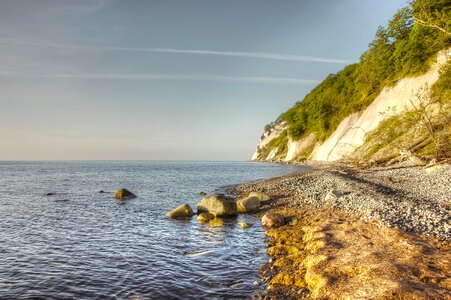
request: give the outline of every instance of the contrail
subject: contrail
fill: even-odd
[[[233,57],[250,58],[275,60],[279,60],[303,62],[328,63],[343,64],[348,64],[353,62],[347,60],[310,56],[279,53],[263,52],[244,52],[222,51],[191,49],[156,48],[119,47],[110,46],[94,47],[71,45],[52,43],[47,43],[19,40],[15,39],[1,38],[0,36],[0,44],[7,44],[21,46],[43,47],[65,49],[94,50],[130,52],[139,52],[162,53],[182,54],[203,55]]]
[[[316,80],[294,78],[274,77],[231,76],[223,76],[203,74],[197,75],[176,75],[154,74],[116,74],[88,73],[64,73],[56,74],[34,73],[10,72],[4,72],[0,71],[0,77],[25,78],[59,79],[78,79],[83,80],[87,79],[96,80],[131,80],[136,81],[179,80],[202,81],[236,82],[262,83],[267,84],[303,85],[307,84],[317,84],[320,82]]]

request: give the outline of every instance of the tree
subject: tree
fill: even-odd
[[[440,31],[448,36],[451,36],[451,0],[416,0],[411,2],[412,10],[413,17],[418,24],[435,29]]]

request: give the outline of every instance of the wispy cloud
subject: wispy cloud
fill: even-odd
[[[62,0],[64,1],[59,1],[54,9],[60,13],[64,13],[76,15],[96,13],[107,7],[117,0],[86,0],[80,1]]]
[[[340,59],[290,54],[265,52],[245,52],[223,51],[192,49],[157,48],[122,47],[109,46],[95,47],[72,45],[62,44],[47,42],[41,42],[29,41],[5,38],[0,37],[0,44],[6,44],[19,46],[42,47],[65,49],[93,50],[106,51],[135,52],[143,52],[158,53],[204,55],[217,56],[234,57],[264,59],[306,62],[325,63],[344,64],[348,64],[352,61]]]
[[[121,80],[144,81],[157,81],[178,80],[201,81],[235,82],[243,82],[269,84],[301,85],[310,84],[316,84],[320,82],[316,80],[295,78],[273,77],[232,76],[223,76],[203,74],[195,75],[176,75],[154,74],[109,74],[87,73],[67,73],[53,74],[33,73],[11,72],[0,71],[0,77],[19,78],[30,78],[53,79],[68,79],[91,80]]]
[[[120,51],[147,52],[165,53],[186,54],[203,55],[222,56],[265,59],[278,60],[305,62],[332,63],[341,64],[349,64],[350,61],[331,58],[315,57],[311,56],[307,56],[288,54],[278,53],[256,52],[240,52],[222,51],[202,50],[194,49],[190,50],[186,49],[158,48],[140,48],[118,47],[108,47],[107,50]]]

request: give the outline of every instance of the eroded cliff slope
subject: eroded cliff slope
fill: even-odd
[[[441,76],[448,76],[448,74],[442,74],[441,70],[449,63],[451,55],[451,48],[438,52],[436,60],[427,72],[419,76],[399,80],[394,86],[383,88],[381,92],[367,108],[360,112],[351,113],[341,121],[333,133],[323,141],[319,140],[314,132],[304,137],[297,139],[288,136],[289,125],[282,121],[277,123],[264,132],[251,160],[274,161],[296,161],[305,160],[334,161],[349,157],[360,147],[364,145],[366,137],[380,125],[382,121],[418,107],[420,94],[434,85]],[[445,102],[451,100],[445,98]]]

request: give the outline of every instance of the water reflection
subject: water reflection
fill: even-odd
[[[213,192],[218,186],[278,175],[288,171],[285,166],[241,163],[116,162],[0,163],[0,185],[6,192],[0,194],[0,284],[0,299],[37,298],[71,299],[76,298],[118,298],[141,297],[145,299],[233,299],[250,297],[256,291],[252,281],[257,279],[259,266],[266,260],[263,229],[253,217],[241,215],[237,218],[217,219],[211,224],[201,224],[194,217],[190,220],[172,220],[165,218],[165,213],[181,202],[187,202],[194,208],[200,199],[199,191]],[[120,187],[127,187],[138,195],[137,199],[122,201],[114,199],[112,193],[99,193],[98,191],[113,191]],[[245,230],[236,224],[241,220],[257,224]],[[42,196],[51,191],[55,196]]]

